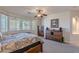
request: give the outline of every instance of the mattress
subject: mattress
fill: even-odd
[[[34,43],[38,41],[41,41],[42,42],[40,38],[36,35],[29,33],[17,33],[19,34],[10,35],[4,39],[0,41],[0,52],[6,52],[4,53],[15,51],[29,45]]]

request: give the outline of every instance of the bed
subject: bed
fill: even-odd
[[[36,35],[29,33],[18,33],[16,34],[7,36],[7,37],[2,39],[1,41],[0,39],[0,52],[3,53],[24,53],[22,52],[31,53],[42,52],[42,42],[41,38]]]

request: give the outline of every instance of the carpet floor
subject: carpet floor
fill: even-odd
[[[42,40],[44,41],[43,48],[43,53],[79,53],[79,47],[71,45],[72,44],[66,44],[54,41],[45,39]]]

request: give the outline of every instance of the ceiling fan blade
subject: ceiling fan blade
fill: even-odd
[[[40,17],[43,18],[43,16]]]
[[[47,16],[47,14],[42,14],[45,16]]]
[[[38,15],[34,16],[34,17],[38,17],[36,16]]]

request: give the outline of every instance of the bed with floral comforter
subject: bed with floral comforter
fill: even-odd
[[[6,38],[3,38],[3,40],[0,40],[0,52],[4,53],[3,52],[5,53],[10,52],[12,52],[25,47],[38,41],[42,42],[40,38],[36,35],[29,33],[18,33],[16,34],[7,36]]]

